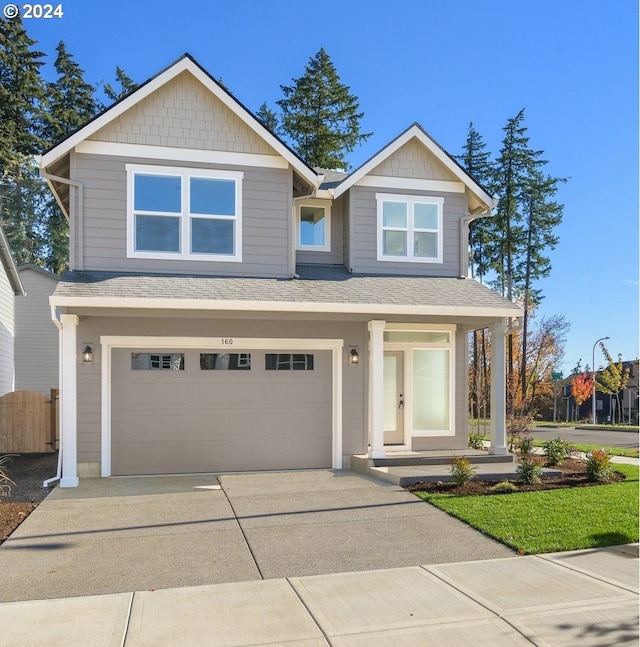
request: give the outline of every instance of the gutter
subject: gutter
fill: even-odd
[[[62,433],[59,433],[59,443],[56,473],[56,475],[44,481],[42,485],[43,488],[49,488],[50,484],[55,481],[60,481],[61,477],[62,459]],[[58,318],[55,305],[50,305],[51,313],[51,317],[52,321],[58,330],[59,332],[59,357],[61,357],[62,343],[62,326]],[[59,384],[62,384],[62,362],[59,360]],[[60,410],[59,413],[58,418],[60,418]]]

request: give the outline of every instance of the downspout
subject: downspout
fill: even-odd
[[[49,488],[49,484],[55,481],[59,481],[61,477],[62,457],[62,433],[59,436],[59,442],[56,475],[44,481],[42,485],[43,488]],[[58,330],[59,332],[59,358],[61,354],[62,340],[62,326],[57,316],[56,310],[55,306],[51,305],[51,317],[52,321]],[[61,366],[63,366],[59,360],[59,379],[58,383],[62,384]],[[58,414],[58,427],[60,430],[60,408]]]
[[[71,223],[70,213],[66,213],[67,218],[71,225],[75,224],[76,236],[78,242],[74,266],[75,265],[74,269],[83,270],[83,248],[84,244],[83,233],[83,210],[84,198],[83,194],[84,188],[83,184],[77,181],[58,176],[52,175],[40,168],[40,175],[47,180],[49,184],[52,182],[57,182],[71,186],[78,190],[77,201],[77,211],[74,215],[75,223]],[[55,197],[62,209],[64,214],[65,211],[57,197],[57,192],[53,191]]]
[[[469,224],[478,217],[485,214],[477,214],[475,215],[468,215],[460,219],[461,226],[460,224],[460,278],[467,278],[469,271]],[[491,215],[491,211],[490,209],[487,215]]]

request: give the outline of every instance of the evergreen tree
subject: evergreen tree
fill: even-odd
[[[115,77],[116,81],[120,86],[119,90],[114,88],[111,84],[108,83],[104,85],[104,93],[111,103],[115,103],[137,88],[137,84],[126,74],[122,68],[116,66],[115,71]],[[102,104],[101,109],[106,109],[107,105]]]
[[[40,74],[44,53],[32,49],[36,42],[27,35],[20,17],[9,19],[0,19],[0,223],[5,229],[14,257],[18,263],[31,262],[41,263],[39,253],[43,240],[41,201],[44,194],[43,185],[31,156],[39,152],[42,144],[41,137],[42,115],[41,102],[44,95],[44,87]]]
[[[338,170],[348,170],[348,164],[344,157],[372,134],[360,132],[360,122],[364,113],[358,112],[359,104],[357,97],[351,94],[348,87],[341,82],[334,65],[322,47],[306,66],[303,76],[293,80],[293,86],[280,86],[285,97],[277,102],[282,112],[281,129],[284,136],[289,140],[292,147],[309,165],[319,167]]]
[[[266,102],[264,102],[257,111],[255,116],[262,125],[273,133],[277,135],[279,124],[277,114],[273,110],[268,107]]]

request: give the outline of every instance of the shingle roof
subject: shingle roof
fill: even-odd
[[[377,311],[385,307],[395,310],[404,307],[411,311],[454,310],[471,310],[496,311],[495,316],[515,315],[519,310],[515,305],[494,292],[472,280],[452,278],[431,278],[396,276],[366,276],[351,274],[343,267],[329,266],[298,266],[299,279],[287,279],[151,274],[140,274],[109,272],[69,272],[63,276],[54,293],[54,300],[59,305],[80,304],[83,299],[104,300],[105,307],[113,300],[136,301],[136,306],[151,306],[151,301],[174,301],[177,307],[183,307],[179,302],[186,300],[211,304],[211,302],[262,303],[264,311],[272,302],[275,310],[281,309],[275,304],[317,304],[322,311],[346,311],[352,306],[354,311],[363,311],[371,305]]]

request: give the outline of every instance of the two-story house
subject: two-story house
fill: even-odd
[[[413,125],[349,176],[310,168],[191,58],[186,55],[40,157],[41,170],[70,222],[70,272],[63,277],[50,301],[61,336],[62,486],[76,486],[80,477],[95,476],[344,467],[355,453],[381,458],[391,448],[413,450],[465,448],[467,441],[467,340],[469,331],[490,326],[493,340],[493,453],[506,453],[504,410],[504,343],[508,318],[520,316],[519,308],[467,277],[468,224],[473,218],[489,214],[495,202],[420,126]]]

